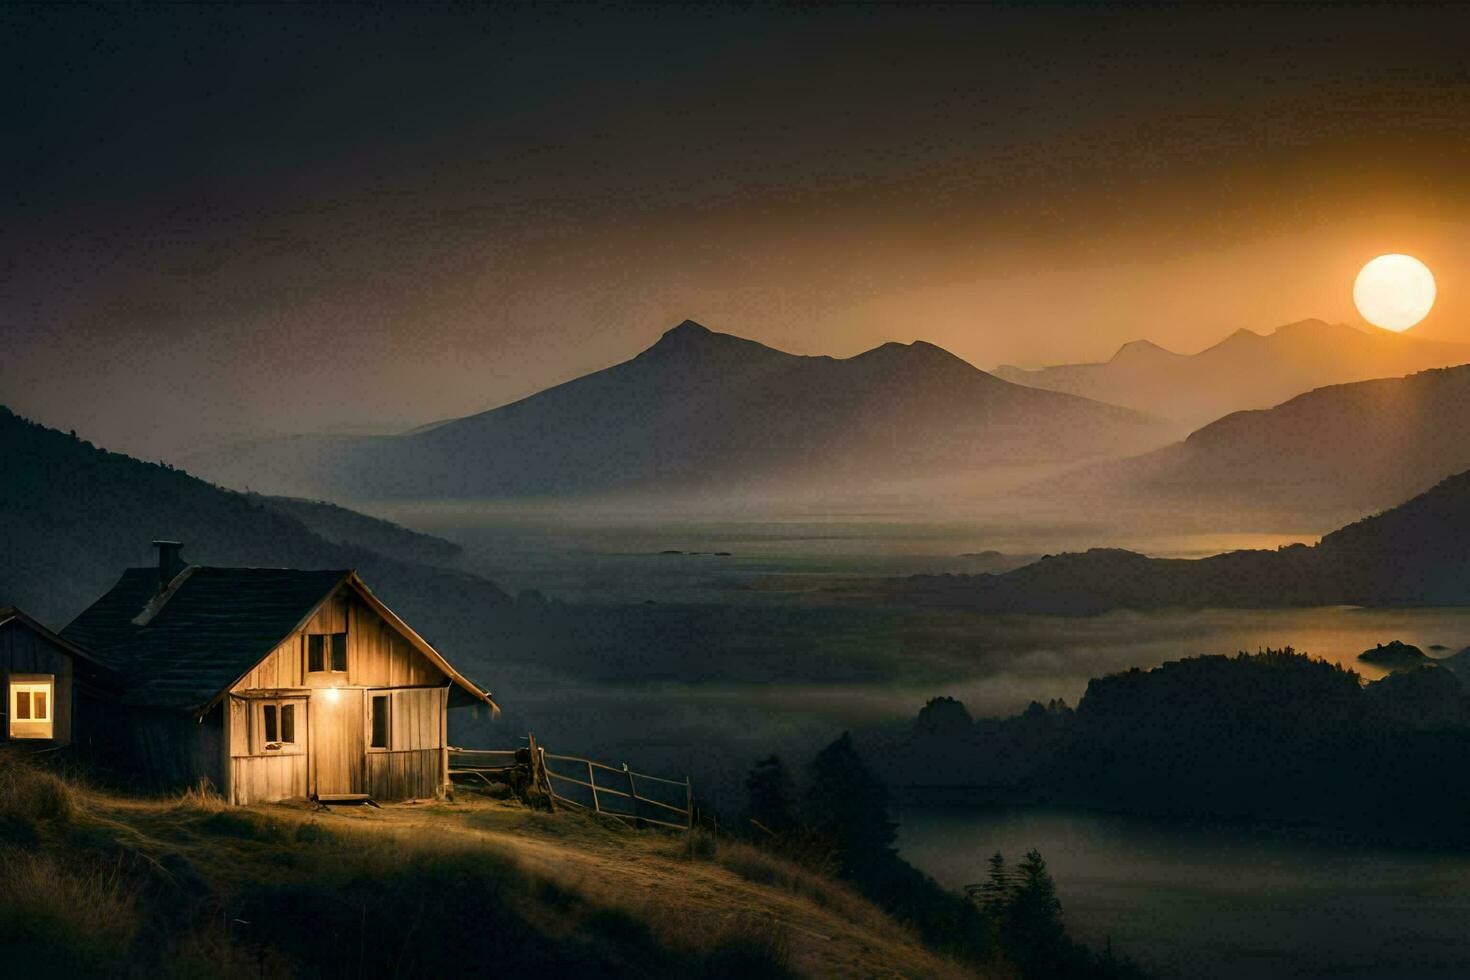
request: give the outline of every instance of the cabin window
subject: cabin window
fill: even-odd
[[[54,675],[13,675],[10,681],[7,701],[9,713],[8,736],[15,739],[52,739],[54,731]]]
[[[306,637],[307,645],[307,669],[309,673],[329,672],[347,673],[347,634],[343,632],[329,634],[311,634]]]
[[[389,748],[391,700],[389,694],[371,696],[371,734],[370,747],[384,749]]]
[[[294,703],[266,702],[259,705],[260,751],[278,751],[287,746],[294,746],[296,742],[296,707]]]

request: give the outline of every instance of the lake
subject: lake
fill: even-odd
[[[1383,672],[1357,662],[1358,652],[1397,638],[1441,657],[1470,645],[1470,609],[1124,610],[1093,617],[992,615],[958,611],[831,605],[823,586],[844,577],[982,571],[1023,555],[1110,543],[1157,555],[1188,557],[1241,547],[1271,547],[1313,535],[1100,537],[1097,528],[1057,527],[1038,534],[978,521],[933,521],[888,515],[792,516],[784,519],[724,520],[568,510],[399,505],[369,509],[465,545],[465,565],[514,589],[534,588],[579,604],[649,608],[637,646],[588,644],[580,658],[547,650],[515,671],[504,662],[491,671],[507,717],[478,737],[501,744],[532,727],[553,749],[631,763],[644,771],[693,774],[699,795],[736,811],[744,769],[758,756],[780,751],[796,768],[844,729],[904,723],[933,695],[956,695],[977,715],[1011,715],[1033,699],[1063,698],[1075,705],[1092,677],[1183,657],[1291,645],[1378,679]],[[1470,975],[1470,856],[1301,843],[1232,830],[1058,811],[907,809],[900,813],[902,854],[955,889],[984,877],[984,861],[997,848],[1013,859],[1036,846],[1052,865],[1072,932],[1093,945],[1107,943],[1172,977],[1458,977]]]
[[[1389,977],[1400,978],[1470,977],[1470,854],[1410,851],[1304,842],[1234,828],[1035,808],[903,809],[900,813],[900,854],[953,889],[984,880],[986,858],[999,849],[1011,863],[1033,847],[1041,851],[1054,875],[1070,931],[1099,949],[1105,942],[1168,977],[1215,978]]]
[[[386,501],[351,501],[352,507],[455,542],[465,548],[464,567],[516,591],[529,588],[576,602],[678,601],[771,602],[841,578],[935,573],[970,573],[1003,570],[1047,553],[1113,546],[1161,557],[1192,558],[1235,549],[1266,548],[1318,539],[1312,531],[1245,533],[1166,533],[1122,530],[1100,524],[987,516],[940,516],[922,511],[799,511],[759,514],[643,509],[606,504]]]

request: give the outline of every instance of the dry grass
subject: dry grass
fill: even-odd
[[[76,809],[76,795],[71,784],[38,766],[15,750],[0,750],[0,836],[32,840],[49,829],[64,826],[70,822]]]
[[[140,920],[136,891],[116,866],[105,870],[73,871],[51,858],[13,850],[0,854],[0,948],[5,951],[6,968],[18,976],[42,969],[50,975],[82,975],[106,973],[109,965],[125,958],[139,930]]]
[[[228,805],[223,796],[218,793],[211,782],[206,778],[201,778],[196,785],[186,790],[177,797],[176,804],[180,808],[211,813],[223,811]]]
[[[45,772],[0,770],[0,816],[23,829],[25,860],[0,855],[0,947],[43,964],[66,963],[62,974],[202,977],[459,973],[470,963],[496,963],[498,971],[543,975],[754,977],[796,975],[941,976],[964,972],[924,950],[913,937],[844,887],[750,846],[711,838],[635,831],[618,822],[536,812],[514,803],[492,801],[315,812],[306,806],[228,807],[205,787],[168,799],[145,800],[74,788]]]

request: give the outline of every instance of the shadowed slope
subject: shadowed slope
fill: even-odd
[[[1183,442],[1111,469],[1112,488],[1134,498],[1187,500],[1193,505],[1296,514],[1308,518],[1328,512],[1365,511],[1388,506],[1423,491],[1449,475],[1470,468],[1470,365],[1428,371],[1402,378],[1390,378],[1316,389],[1269,410],[1234,413],[1193,433]]]
[[[13,602],[58,627],[112,586],[124,569],[154,561],[148,542],[158,538],[183,540],[189,560],[204,564],[309,569],[358,569],[390,605],[411,621],[428,622],[435,634],[483,635],[483,628],[455,621],[455,616],[471,621],[509,599],[493,583],[458,572],[411,562],[364,547],[342,532],[331,542],[268,500],[221,489],[176,469],[101,450],[74,437],[26,421],[0,407],[0,515],[0,602]],[[375,540],[391,547],[400,538],[417,542],[421,536],[322,504],[314,516],[341,532],[366,523],[374,528]]]

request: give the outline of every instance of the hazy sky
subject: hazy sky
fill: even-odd
[[[1362,261],[1387,250],[1421,256],[1439,276],[1440,304],[1417,332],[1470,340],[1470,255],[1470,13],[1451,10],[856,8],[769,10],[554,7],[426,10],[253,8],[0,9],[0,74],[5,93],[0,278],[0,403],[109,446],[160,457],[230,437],[353,425],[400,426],[480,410],[631,356],[685,316],[798,353],[852,354],[887,340],[930,339],[981,366],[1099,358],[1138,336],[1194,351],[1242,325],[1262,330],[1308,316],[1352,321],[1351,281]]]

